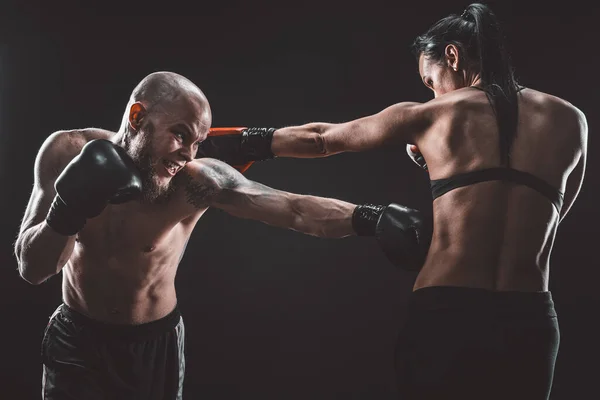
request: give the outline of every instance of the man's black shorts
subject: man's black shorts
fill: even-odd
[[[139,399],[152,400],[174,400],[182,398],[182,387],[185,365],[183,353],[184,349],[184,325],[177,307],[168,315],[156,321],[139,325],[121,325],[98,322],[61,304],[51,317],[45,332],[42,343],[43,378],[42,387],[42,398],[46,400],[100,400],[135,400]]]

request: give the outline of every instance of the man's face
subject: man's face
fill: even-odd
[[[143,179],[143,196],[144,200],[151,203],[167,198],[175,189],[173,178],[183,169],[186,164],[195,158],[199,143],[206,138],[211,124],[211,113],[207,102],[195,98],[181,97],[168,104],[157,106],[146,115],[137,134],[132,142],[129,151],[141,172]]]

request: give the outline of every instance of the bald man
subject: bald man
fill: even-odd
[[[213,206],[235,215],[321,237],[338,238],[355,234],[355,230],[374,232],[377,217],[370,206],[358,206],[338,200],[282,192],[248,180],[228,164],[212,159],[195,159],[198,144],[206,138],[211,124],[211,111],[207,99],[198,87],[182,76],[167,71],[147,75],[133,91],[118,133],[95,128],[55,132],[49,136],[40,149],[35,162],[34,185],[15,247],[20,275],[35,286],[62,271],[63,302],[50,318],[42,342],[43,380],[43,399],[181,399],[184,373],[184,326],[178,309],[174,280],[179,262],[194,227],[208,207]]]

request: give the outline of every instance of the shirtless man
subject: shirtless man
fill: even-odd
[[[269,148],[260,154],[246,153],[243,148],[245,129],[231,130],[230,136],[240,136],[242,147],[219,148],[217,138],[207,141],[201,149],[206,155],[225,160],[234,157],[238,162],[274,157],[324,157],[343,152],[365,151],[390,144],[407,144],[407,151],[414,161],[429,172],[433,197],[433,236],[429,250],[414,285],[406,328],[399,343],[397,368],[402,399],[546,399],[550,393],[559,341],[558,323],[548,284],[550,255],[559,224],[574,203],[583,182],[587,153],[587,122],[582,112],[565,100],[533,89],[520,87],[515,80],[500,27],[495,16],[487,6],[475,3],[468,6],[461,16],[454,14],[440,20],[413,42],[422,82],[432,90],[435,98],[425,103],[404,102],[393,105],[374,115],[339,124],[316,123],[270,130],[266,138]]]
[[[169,71],[147,75],[133,91],[118,133],[94,128],[57,132],[49,136],[40,149],[35,162],[35,182],[15,247],[20,275],[34,286],[63,271],[63,302],[51,317],[45,332],[42,346],[44,399],[180,399],[182,395],[184,326],[178,309],[174,281],[179,261],[194,227],[208,207],[217,207],[239,217],[247,218],[321,237],[338,238],[354,234],[355,227],[375,233],[377,222],[368,212],[369,208],[337,200],[282,192],[248,180],[231,166],[214,159],[195,159],[198,146],[207,136],[211,123],[211,110],[202,91],[186,78]],[[395,213],[409,211],[411,219],[416,213],[398,206],[391,207]]]

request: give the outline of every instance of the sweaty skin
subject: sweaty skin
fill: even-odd
[[[432,243],[425,263],[416,280],[414,290],[429,286],[456,286],[508,291],[548,291],[549,260],[557,228],[577,197],[584,177],[587,149],[587,124],[584,114],[571,104],[557,97],[531,89],[523,89],[518,96],[519,106],[517,134],[511,149],[510,166],[541,178],[566,194],[560,216],[548,199],[529,187],[500,181],[488,181],[452,190],[433,201],[434,227]],[[446,178],[461,173],[501,165],[497,122],[485,92],[469,87],[481,84],[478,73],[458,68],[451,62],[447,65],[433,62],[421,56],[419,67],[423,83],[434,91],[435,99],[425,103],[398,103],[377,114],[341,124],[316,123],[279,129],[273,134],[272,149],[275,155],[291,157],[322,157],[348,151],[363,151],[391,144],[415,144],[427,162],[430,179]],[[398,156],[406,157],[403,149]]]
[[[41,148],[36,160],[34,188],[25,215],[15,249],[21,275],[32,284],[39,284],[62,270],[63,274],[63,299],[68,306],[94,319],[112,323],[139,324],[160,319],[172,311],[177,302],[174,281],[179,262],[195,225],[209,206],[218,207],[236,216],[259,220],[269,224],[323,237],[343,237],[353,234],[351,218],[355,205],[337,200],[282,192],[248,180],[229,165],[213,159],[194,159],[198,143],[206,138],[211,120],[208,104],[198,88],[183,88],[179,95],[169,101],[162,111],[153,114],[147,111],[154,106],[146,101],[130,103],[122,128],[117,133],[99,129],[87,129],[57,132],[49,137]],[[160,188],[171,188],[156,198],[138,200],[118,205],[109,205],[98,217],[88,220],[84,228],[76,235],[68,237],[57,234],[44,221],[55,193],[54,182],[64,168],[79,152],[86,143],[95,139],[106,139],[123,146],[131,155],[145,147],[154,173],[152,180]],[[178,163],[177,169],[169,171],[168,162]]]

